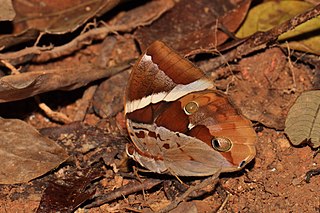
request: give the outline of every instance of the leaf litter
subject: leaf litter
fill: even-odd
[[[98,206],[100,211],[159,211],[185,190],[170,182],[166,187],[172,188],[174,196],[167,196],[161,184],[163,179],[168,180],[173,178],[149,173],[140,173],[140,183],[131,172],[133,162],[127,159],[125,152],[125,146],[128,141],[121,111],[121,88],[125,87],[125,78],[109,78],[120,72],[128,72],[131,64],[152,39],[167,40],[170,33],[169,45],[177,49],[181,48],[182,54],[192,56],[192,60],[209,74],[215,76],[217,88],[227,93],[244,115],[256,122],[255,127],[259,137],[256,160],[247,166],[248,171],[221,175],[218,185],[205,187],[180,204],[178,208],[203,212],[208,211],[235,212],[252,211],[250,212],[273,211],[314,212],[319,210],[319,185],[318,176],[312,177],[308,185],[304,180],[306,172],[317,169],[319,157],[313,158],[313,151],[307,147],[301,148],[293,148],[282,131],[287,113],[296,98],[305,90],[316,89],[319,81],[319,64],[310,50],[303,49],[307,52],[292,51],[291,46],[282,46],[274,42],[279,35],[319,14],[319,6],[311,6],[310,12],[300,11],[300,15],[263,33],[257,32],[243,39],[235,39],[233,34],[252,8],[249,1],[243,1],[238,4],[223,1],[232,7],[222,10],[207,1],[199,1],[200,7],[191,8],[192,13],[183,13],[177,14],[185,2],[162,0],[130,3],[123,1],[94,1],[94,5],[87,7],[79,1],[79,7],[70,1],[65,1],[60,5],[55,2],[47,2],[42,11],[40,6],[35,11],[30,5],[37,5],[32,1],[23,1],[29,3],[29,7],[21,7],[17,13],[20,20],[14,18],[12,30],[0,36],[1,85],[1,116],[7,118],[19,118],[38,128],[48,127],[41,130],[41,134],[49,136],[54,143],[71,157],[62,161],[18,185],[6,184],[1,186],[0,206],[7,210],[22,209],[28,212],[34,212],[38,209],[41,199],[49,208],[55,193],[53,189],[75,196],[68,203],[58,199],[54,201],[60,209],[71,211],[88,207],[90,213],[98,210],[92,206]],[[32,98],[37,94],[44,104],[78,122],[63,125],[34,108],[24,107],[29,105],[38,106]],[[167,16],[181,22],[187,27],[198,26],[189,33],[183,31],[173,33],[169,30],[171,20]],[[96,94],[87,96],[81,94],[92,86],[100,86],[103,78],[107,78],[105,85],[96,90]],[[202,181],[183,177],[184,185],[197,185]],[[103,176],[89,175],[90,168],[103,173]],[[70,5],[70,10],[54,13],[59,7]],[[192,45],[176,42],[180,38],[187,39]],[[92,106],[88,100],[80,101],[87,97],[96,97]],[[227,23],[228,18],[237,21],[231,28]],[[219,37],[200,37],[200,43],[196,43],[198,35],[210,35]],[[225,23],[212,32],[218,22]],[[213,11],[218,13],[208,19],[207,15],[212,15]],[[26,15],[22,10],[33,11]],[[20,109],[14,114],[11,109]],[[139,45],[133,45],[136,38]],[[71,18],[70,22],[61,21]],[[80,121],[77,113],[82,114]],[[103,111],[106,105],[109,111]],[[80,106],[85,101],[86,107]],[[23,135],[22,131],[15,136]],[[218,34],[224,34],[223,39]],[[296,40],[290,37],[290,42]],[[83,180],[81,185],[77,180]],[[52,14],[52,20],[48,21]]]

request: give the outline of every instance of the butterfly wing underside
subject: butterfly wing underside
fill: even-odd
[[[213,84],[204,74],[201,70],[197,68],[190,62],[182,57],[162,43],[157,41],[150,46],[141,56],[133,68],[126,93],[125,112],[128,131],[134,145],[127,150],[128,154],[143,166],[147,168],[151,171],[159,173],[168,172],[175,175],[188,176],[203,176],[213,174],[219,170],[233,171],[238,169],[238,165],[233,162],[234,155],[224,155],[213,149],[207,139],[212,138],[212,134],[218,134],[222,132],[217,130],[218,123],[213,123],[211,119],[214,107],[214,101],[202,103],[200,106],[200,111],[192,115],[187,114],[184,109],[185,105],[194,99],[197,95],[210,94],[217,94],[212,90]],[[203,117],[202,122],[194,122],[197,113]],[[238,142],[240,146],[235,145],[233,148],[241,147],[243,139]],[[226,97],[218,97],[224,99],[231,106]],[[210,130],[202,131],[204,127]],[[193,131],[193,128],[202,130]],[[242,155],[240,159],[247,157]],[[249,121],[248,125],[252,129]]]

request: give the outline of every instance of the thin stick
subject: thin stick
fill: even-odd
[[[217,181],[218,183],[218,178],[220,174],[220,171],[217,171],[217,172],[203,181],[199,184],[194,186],[192,186],[183,194],[179,197],[173,201],[166,207],[159,212],[162,213],[168,212],[173,209],[177,207],[179,203],[186,199],[193,191],[201,189],[211,184],[212,185],[216,185]]]
[[[54,111],[44,103],[41,102],[39,96],[35,96],[34,98],[36,102],[37,102],[40,109],[51,119],[55,121],[61,122],[65,124],[70,123],[73,121],[64,114],[59,112],[56,112]]]
[[[230,192],[226,191],[227,193],[227,195],[225,199],[219,208],[216,213],[218,213],[222,212],[223,209],[226,205],[230,197]]]
[[[84,207],[86,208],[86,209],[94,207],[100,206],[106,203],[116,199],[133,193],[138,192],[142,190],[146,190],[150,189],[155,186],[163,182],[162,180],[156,179],[147,179],[149,180],[145,180],[141,183],[134,182],[126,185],[120,188],[114,190],[99,197],[96,197],[94,202]]]
[[[15,75],[20,74],[19,69],[17,69],[10,63],[6,60],[0,60],[2,64],[3,63],[9,70],[10,68],[11,74]]]
[[[97,85],[93,85],[86,89],[86,90],[83,95],[81,99],[76,102],[78,108],[73,120],[76,121],[83,121],[86,115],[88,109],[91,103],[93,97],[98,86]]]
[[[218,57],[212,60],[211,59],[212,66],[211,70],[215,69],[225,63],[225,61],[232,61],[238,59],[255,51],[263,49],[277,40],[280,35],[284,33],[294,29],[298,26],[313,18],[314,18],[320,15],[320,4],[317,4],[314,8],[296,16],[285,22],[275,27],[268,31],[264,32],[257,32],[249,37],[246,41],[230,51],[223,54],[223,57]]]

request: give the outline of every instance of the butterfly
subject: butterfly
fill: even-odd
[[[128,132],[133,144],[127,146],[127,154],[144,167],[155,173],[167,173],[179,176],[203,176],[214,175],[217,171],[226,172],[233,172],[241,169],[255,157],[256,153],[255,145],[257,137],[250,120],[244,118],[224,94],[215,90],[213,83],[199,68],[160,41],[154,41],[142,54],[133,67],[130,76],[125,94],[125,116]]]

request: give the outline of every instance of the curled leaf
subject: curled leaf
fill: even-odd
[[[320,147],[320,90],[315,90],[313,91],[308,91],[303,93],[299,96],[294,104],[289,111],[285,124],[285,132],[288,136],[292,144],[297,145],[302,144],[300,143],[306,142],[314,148]]]

